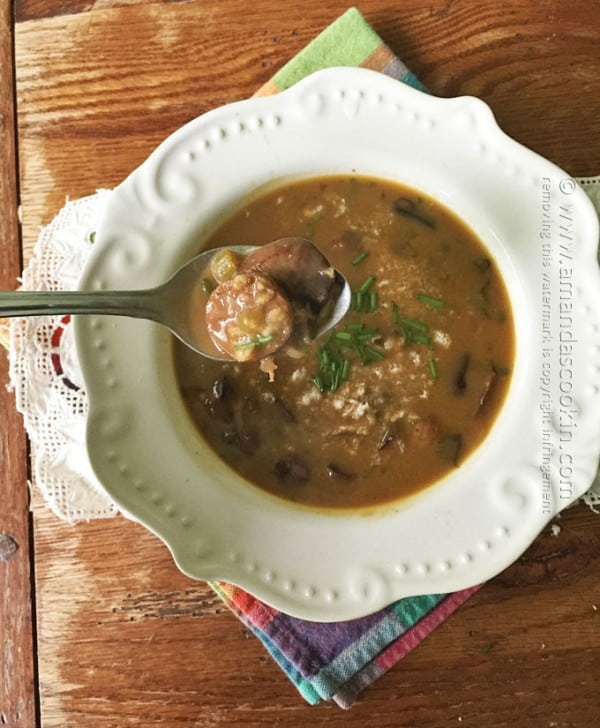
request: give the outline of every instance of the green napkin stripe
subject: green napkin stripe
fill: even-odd
[[[332,66],[359,66],[382,44],[382,40],[368,24],[356,8],[350,8],[322,32],[273,76],[272,81],[279,89],[285,90],[313,72]]]
[[[430,93],[429,89],[410,71],[406,71],[402,77],[399,80],[403,83],[423,92]]]
[[[446,594],[427,594],[401,599],[394,604],[392,608],[396,616],[405,629],[410,629],[424,616],[445,598]]]

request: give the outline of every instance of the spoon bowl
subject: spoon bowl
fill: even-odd
[[[35,315],[92,314],[124,316],[151,320],[165,326],[179,339],[197,353],[212,359],[226,361],[232,360],[212,345],[208,335],[204,336],[198,326],[193,326],[194,314],[193,302],[214,256],[221,248],[204,251],[180,267],[165,283],[150,289],[115,291],[55,291],[51,292],[7,291],[0,292],[0,317],[23,317]],[[325,319],[320,321],[314,337],[322,336],[342,319],[350,307],[351,291],[347,280],[337,270],[333,273],[339,284],[335,302],[330,308]],[[226,246],[235,254],[244,257],[261,248],[261,246]]]

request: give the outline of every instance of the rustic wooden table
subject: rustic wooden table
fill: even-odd
[[[600,610],[600,518],[581,504],[562,515],[557,537],[547,528],[517,563],[494,579],[404,660],[377,682],[348,714],[329,704],[309,708],[262,648],[203,583],[192,582],[176,570],[166,549],[144,529],[122,518],[69,526],[54,517],[33,493],[30,513],[26,440],[11,396],[1,385],[2,419],[0,426],[0,726],[98,728],[133,726],[306,726],[508,726],[593,728],[600,719]],[[11,288],[33,246],[40,225],[48,223],[65,201],[117,183],[171,131],[195,116],[223,103],[246,97],[347,7],[343,1],[294,4],[277,0],[249,4],[234,0],[100,0],[0,0],[0,287]],[[473,94],[489,102],[507,133],[579,177],[600,172],[600,130],[596,114],[600,98],[600,5],[594,0],[574,2],[403,0],[363,0],[360,10],[389,45],[439,95]],[[6,362],[2,355],[0,378],[7,381]]]

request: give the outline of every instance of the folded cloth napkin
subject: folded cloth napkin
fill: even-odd
[[[313,623],[293,618],[268,606],[240,588],[224,583],[210,584],[223,601],[259,639],[307,701],[332,700],[347,709],[362,691],[415,647],[479,587],[450,594],[425,595],[403,599],[368,617],[340,623]],[[117,511],[97,484],[87,462],[81,434],[87,405],[73,345],[69,317],[60,317],[44,322],[13,318],[10,328],[11,381],[16,393],[17,407],[25,416],[25,424],[33,443],[35,479],[55,513],[66,520],[113,516]],[[421,90],[427,90],[382,41],[354,7],[338,18],[257,92],[257,96],[280,92],[315,70],[334,65],[358,65],[377,70]],[[51,224],[42,231],[33,258],[23,275],[24,288],[58,287],[73,288],[91,247],[91,238],[109,192],[103,191],[93,196],[68,203]],[[586,180],[589,189],[600,190],[597,180]]]
[[[311,705],[323,700],[334,700],[341,708],[349,708],[361,692],[406,655],[480,587],[476,587],[445,595],[426,595],[401,599],[388,607],[367,617],[344,622],[330,623],[309,622],[288,616],[268,606],[240,588],[231,585],[212,583],[212,587],[225,603],[262,642],[302,695]]]

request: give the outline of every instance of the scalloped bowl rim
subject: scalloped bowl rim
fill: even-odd
[[[145,525],[166,543],[180,569],[193,578],[233,582],[288,614],[311,620],[331,621],[361,617],[409,595],[454,591],[481,583],[511,565],[554,515],[586,492],[596,472],[600,450],[600,279],[596,258],[598,219],[588,198],[565,172],[501,132],[488,106],[472,96],[447,99],[430,96],[373,71],[349,67],[318,71],[279,95],[236,102],[204,114],[172,134],[111,195],[79,288],[141,288],[158,284],[199,248],[199,242],[245,197],[287,178],[354,173],[392,179],[424,191],[454,211],[478,234],[500,267],[511,296],[516,328],[516,358],[509,394],[489,436],[459,470],[412,498],[377,509],[333,513],[301,508],[271,496],[242,480],[205,445],[190,421],[176,388],[170,333],[151,322],[96,316],[75,319],[76,346],[89,398],[86,439],[89,458],[98,480],[125,514]],[[562,268],[571,269],[570,326],[563,336]],[[548,332],[543,287],[548,272],[555,333]],[[557,357],[567,335],[571,338],[569,366]],[[561,209],[569,211],[569,240],[561,238]]]

